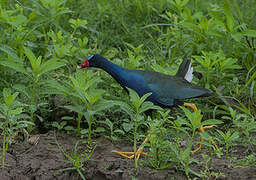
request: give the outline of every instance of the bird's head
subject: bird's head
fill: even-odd
[[[95,65],[95,60],[97,55],[96,54],[92,54],[94,55],[89,56],[83,63],[78,66],[78,68],[81,68],[79,69],[89,67],[94,67]]]

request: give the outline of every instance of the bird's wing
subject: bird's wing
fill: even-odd
[[[140,83],[136,83],[137,92],[141,92],[141,94],[144,94],[148,92],[152,92],[152,96],[154,97],[154,101],[160,104],[167,106],[173,106],[175,103],[175,101],[190,98],[192,98],[204,96],[209,96],[211,92],[207,89],[196,86],[190,83],[182,77],[175,76],[171,76],[156,72],[152,71],[133,71],[136,75],[142,79],[144,79],[138,82]],[[133,80],[133,84],[137,81]]]
[[[158,96],[159,97],[167,99],[168,100],[163,100],[161,101],[174,100],[178,100],[190,98],[205,96],[209,96],[211,92],[207,89],[196,86],[190,83],[186,80],[180,77],[164,75],[160,74],[162,75],[160,76],[149,79],[147,83],[152,92],[155,92]]]
[[[167,106],[174,106],[175,105],[174,100],[174,99],[163,97],[158,97],[156,101],[159,105],[160,104]]]

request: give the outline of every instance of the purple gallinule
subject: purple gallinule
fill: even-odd
[[[185,57],[182,62],[175,76],[172,76],[153,71],[143,70],[131,70],[123,68],[111,62],[98,54],[94,54],[84,61],[78,68],[94,67],[102,69],[112,76],[128,93],[127,87],[137,92],[140,97],[147,93],[151,92],[152,94],[146,99],[163,108],[168,108],[176,106],[183,105],[192,108],[196,113],[197,109],[196,104],[184,103],[183,100],[186,99],[200,97],[206,97],[211,95],[211,91],[207,89],[194,85],[190,83],[193,78],[193,68],[191,65],[191,61]],[[131,152],[120,152],[114,151],[126,158],[133,158],[135,153]],[[137,159],[142,152],[143,146],[141,146],[136,153]],[[208,126],[206,127],[201,127],[199,131],[203,131],[206,129],[214,127],[212,126]],[[145,144],[149,139],[150,133],[146,138],[142,144]],[[192,151],[192,153],[196,152],[201,149],[201,144],[196,150]],[[200,141],[203,141],[202,137]],[[216,148],[218,147],[214,144]]]

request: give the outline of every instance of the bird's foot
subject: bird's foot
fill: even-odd
[[[185,101],[184,106],[189,107],[192,109],[193,109],[194,112],[197,112],[198,110],[195,104],[187,103]]]
[[[143,148],[139,148],[136,152],[137,153],[131,152],[121,152],[113,150],[112,152],[120,155],[125,158],[130,159],[134,159],[134,153],[136,155],[136,159],[139,159],[141,155],[149,156],[147,155],[149,154],[142,152],[143,150]]]
[[[199,129],[200,132],[204,132],[206,129],[210,129],[214,127],[214,125],[209,125],[211,126],[201,126]],[[191,150],[192,154],[193,154],[199,151],[200,149],[201,151],[202,145],[203,144],[199,144],[199,147],[192,151]],[[214,141],[212,139],[211,143],[216,147],[214,148],[218,149],[218,147]],[[200,141],[201,142],[205,141],[204,140],[201,136]]]

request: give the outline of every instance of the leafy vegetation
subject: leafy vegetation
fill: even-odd
[[[0,117],[3,121],[0,122],[0,127],[2,131],[3,138],[2,149],[2,168],[4,168],[5,154],[5,153],[8,149],[8,146],[11,142],[11,138],[15,133],[15,131],[18,131],[24,128],[28,127],[28,125],[35,125],[22,119],[28,119],[27,115],[22,114],[23,110],[23,108],[25,105],[16,100],[16,99],[19,94],[20,93],[16,92],[12,94],[10,89],[3,88],[3,96],[4,102],[5,103],[1,104],[0,111]]]
[[[138,163],[135,157],[135,166],[144,165],[157,169],[174,168],[184,172],[188,176],[208,177],[213,176],[218,177],[222,175],[211,171],[209,163],[215,155],[232,160],[233,147],[239,144],[247,148],[247,152],[255,152],[256,112],[256,23],[254,19],[256,11],[255,3],[250,0],[226,0],[222,1],[212,0],[125,0],[121,1],[111,0],[88,0],[84,1],[66,0],[49,0],[15,1],[1,0],[0,5],[0,81],[1,96],[0,107],[1,133],[3,137],[2,150],[2,167],[4,167],[5,152],[7,151],[12,136],[18,131],[24,128],[30,133],[35,133],[43,129],[50,130],[55,127],[60,131],[74,131],[79,137],[88,137],[88,142],[92,143],[95,135],[102,135],[109,138],[113,141],[125,140],[134,144],[134,153],[137,149],[138,142],[142,142],[148,132],[153,132],[149,142],[144,146],[149,146],[151,157],[145,162]],[[172,75],[176,72],[181,59],[185,55],[191,58],[196,71],[202,74],[202,78],[194,79],[193,83],[212,89],[213,94],[212,98],[193,100],[202,111],[193,113],[184,108],[178,108],[172,111],[162,110],[145,101],[147,94],[140,99],[137,94],[130,90],[130,98],[110,76],[101,71],[88,70],[82,71],[76,69],[77,65],[93,53],[99,53],[121,66],[133,69],[150,69]],[[207,140],[202,143],[209,149],[209,154],[204,154],[205,169],[200,172],[193,171],[190,164],[199,162],[191,157],[192,144],[196,141],[198,135]],[[73,164],[78,173],[82,176],[82,159],[84,154],[76,154],[77,142],[74,152],[74,157],[66,156]],[[200,125],[219,124],[212,130],[200,133],[196,130]],[[243,159],[235,164],[244,165],[253,164],[256,155],[252,153],[247,159]],[[69,113],[63,115],[57,120],[52,118],[61,110]],[[151,117],[147,117],[144,112],[150,109],[155,109]],[[221,147],[217,151],[210,142],[214,141]],[[180,143],[186,141],[185,149]],[[87,159],[91,156],[90,152]]]

